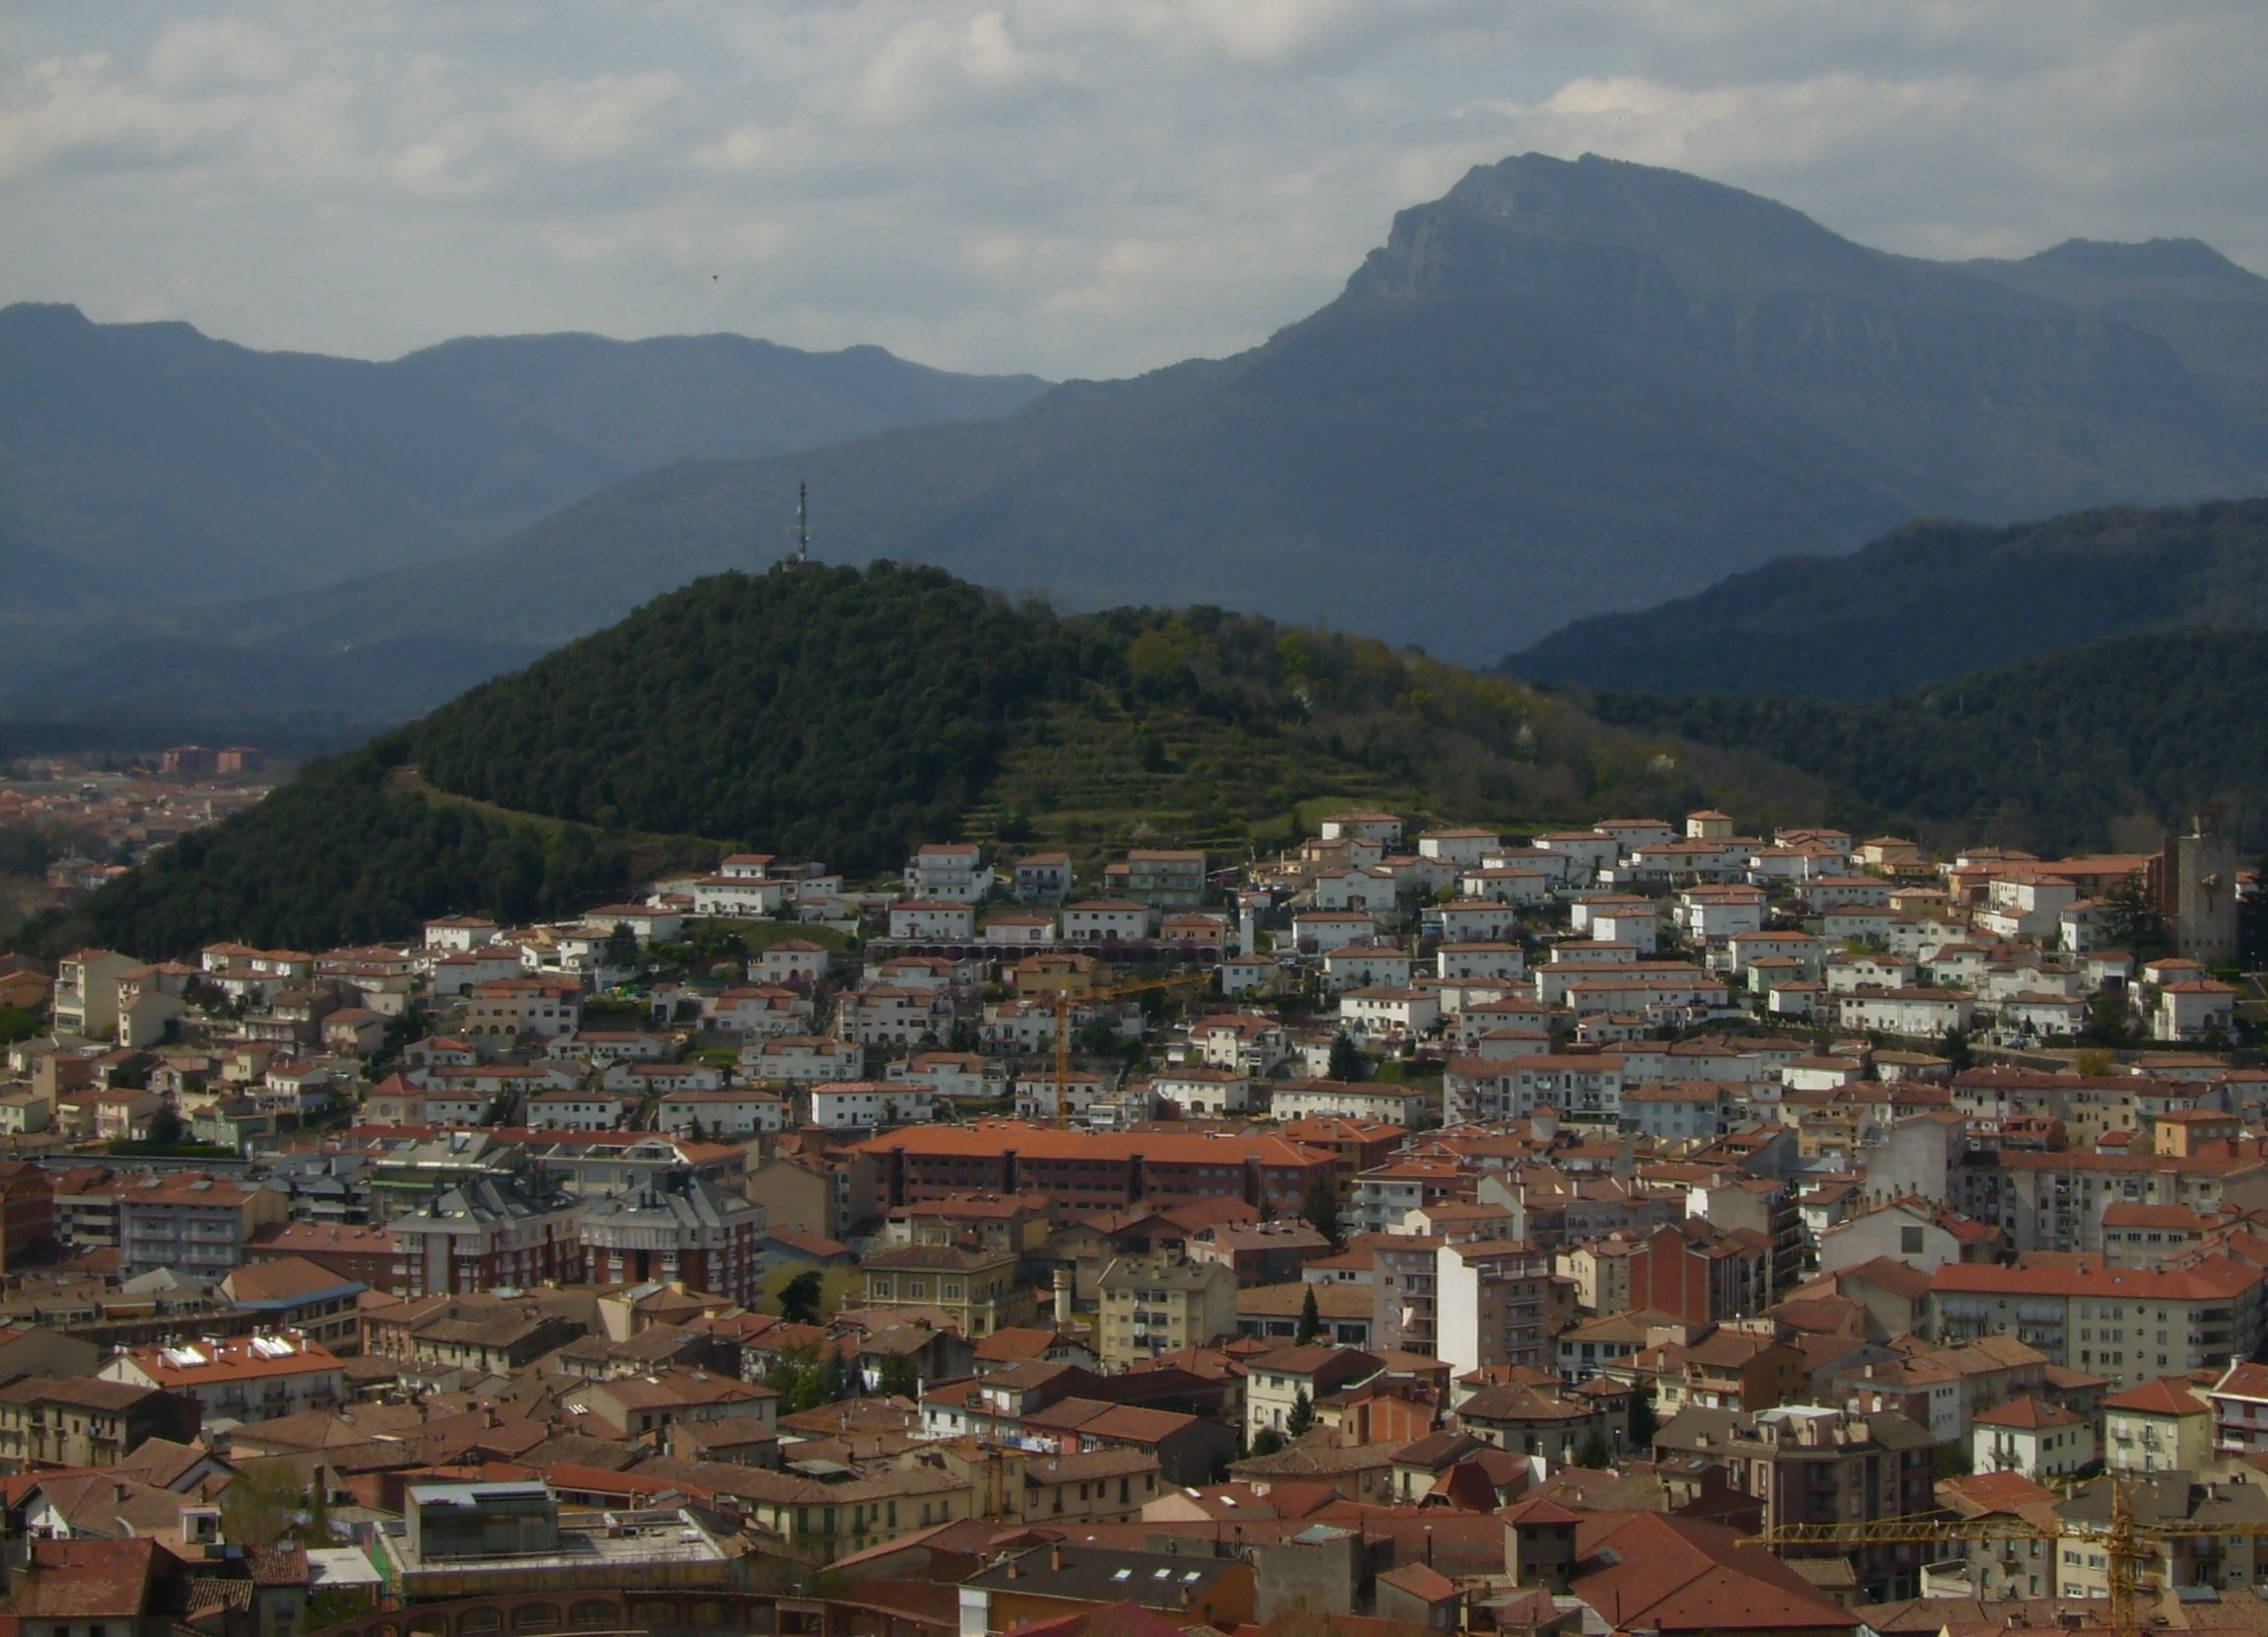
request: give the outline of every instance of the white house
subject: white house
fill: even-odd
[[[1064,942],[1076,944],[1104,944],[1138,942],[1150,936],[1152,911],[1149,906],[1129,900],[1111,899],[1088,899],[1066,905],[1060,914]]]
[[[927,1121],[933,1117],[935,1097],[929,1087],[913,1082],[856,1081],[818,1084],[811,1088],[811,1124],[827,1129],[882,1126]]]
[[[1862,1032],[1874,1032],[1907,1037],[1936,1037],[1950,1029],[1967,1030],[1974,1021],[1975,1003],[1972,995],[1958,990],[1921,987],[1907,987],[1843,996],[1836,1012],[1842,1028]]]
[[[1408,986],[1414,972],[1415,957],[1397,944],[1375,939],[1341,946],[1323,957],[1323,967],[1327,983],[1334,989],[1377,986]]]
[[[1420,857],[1442,860],[1460,866],[1478,866],[1485,856],[1502,848],[1502,838],[1498,832],[1481,827],[1453,827],[1425,831],[1418,837],[1417,850]]]
[[[909,898],[929,901],[952,900],[972,904],[986,897],[993,884],[994,872],[982,865],[980,847],[974,843],[954,842],[921,845],[903,871],[903,890]]]
[[[1526,959],[1524,949],[1517,943],[1502,941],[1445,942],[1436,948],[1436,974],[1444,980],[1470,979],[1517,981],[1526,973]]]
[[[892,939],[932,942],[965,941],[974,938],[975,912],[973,902],[932,898],[897,900],[890,905],[888,917],[889,935]]]
[[[2159,990],[2151,1014],[2153,1037],[2164,1041],[2197,1041],[2217,1029],[2226,1032],[2233,1014],[2235,992],[2232,986],[2214,979],[2191,979],[2167,984]]]
[[[682,1137],[697,1126],[706,1138],[737,1138],[785,1130],[788,1112],[785,1101],[777,1095],[744,1088],[670,1092],[657,1103],[655,1124],[658,1130]]]
[[[1508,942],[1517,941],[1521,925],[1519,911],[1513,903],[1485,897],[1463,897],[1446,904],[1433,912],[1440,924],[1442,941],[1446,943]]]
[[[2037,1396],[2026,1394],[1974,1414],[1971,1433],[1972,1470],[1979,1474],[2011,1470],[2040,1482],[2077,1473],[2095,1459],[2095,1439],[2091,1421]]]
[[[1339,1011],[1342,1027],[1354,1037],[1367,1040],[1393,1039],[1413,1040],[1432,1032],[1441,1021],[1440,999],[1429,991],[1382,986],[1352,989],[1341,994]]]
[[[1309,953],[1325,953],[1351,943],[1369,941],[1377,937],[1379,929],[1376,919],[1368,912],[1315,910],[1299,913],[1291,919],[1297,949]]]
[[[1177,1106],[1185,1117],[1221,1117],[1247,1112],[1252,1106],[1253,1084],[1249,1078],[1236,1070],[1207,1067],[1185,1067],[1161,1070],[1152,1076],[1152,1091]]]
[[[801,1084],[856,1079],[863,1065],[863,1054],[859,1046],[834,1036],[782,1036],[744,1047],[738,1060],[744,1074],[756,1081]]]
[[[816,982],[825,975],[830,961],[825,947],[801,939],[787,939],[771,945],[750,958],[746,974],[752,981],[766,985],[809,984]]]

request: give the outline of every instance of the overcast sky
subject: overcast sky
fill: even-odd
[[[99,319],[178,318],[243,343],[386,357],[459,333],[579,328],[622,336],[728,329],[817,348],[868,340],[944,367],[1104,377],[1245,347],[1330,299],[1399,207],[1441,194],[1467,167],[1526,151],[1604,154],[1686,169],[1782,199],[1861,242],[1923,254],[2022,254],[2069,237],[2197,236],[2268,271],[2268,3],[2015,0],[1028,0],[1003,3],[508,0],[132,4],[9,0],[0,10],[0,300],[71,300]]]

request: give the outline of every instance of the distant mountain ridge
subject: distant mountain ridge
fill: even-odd
[[[2113,508],[2003,528],[1940,520],[1916,523],[1844,557],[1792,556],[1729,578],[1698,595],[1646,609],[1579,620],[1504,661],[1504,670],[1529,680],[1676,693],[1758,693],[1837,698],[1875,697],[2099,638],[2176,627],[2268,628],[2268,499],[2149,510]]]
[[[756,521],[783,515],[803,474],[819,500],[821,556],[932,562],[987,585],[1049,590],[1072,607],[1163,600],[1211,602],[1296,620],[1344,620],[1458,658],[1494,658],[1583,614],[1646,605],[1793,551],[1841,551],[1921,515],[2015,519],[2126,500],[2168,501],[2268,489],[2268,337],[2242,339],[2268,305],[2240,269],[2200,298],[2197,251],[2116,256],[2109,281],[2066,250],[2047,264],[1937,264],[1858,247],[1784,205],[1685,175],[1590,157],[1571,162],[1531,155],[1473,170],[1442,198],[1404,211],[1335,301],[1246,353],[1119,382],[1064,384],[998,421],[901,430],[782,462],[700,463],[638,475],[453,565],[449,605],[437,608],[410,573],[231,612],[254,639],[314,650],[434,626],[544,645],[602,625],[659,585],[758,561]],[[2203,367],[2217,329],[2240,356]]]
[[[0,536],[90,573],[110,615],[317,588],[397,566],[415,571],[518,529],[628,474],[682,458],[776,455],[920,421],[998,415],[1026,400],[1044,385],[1028,377],[962,377],[907,363],[871,346],[820,355],[726,334],[621,342],[581,334],[461,338],[386,363],[254,350],[207,337],[185,322],[96,324],[71,306],[0,307]]]

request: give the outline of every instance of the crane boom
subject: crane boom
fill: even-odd
[[[2111,1630],[2123,1634],[2139,1631],[2134,1606],[2161,1540],[2214,1536],[2268,1538],[2268,1523],[2137,1522],[2126,1478],[2112,1473],[2110,1515],[2106,1523],[2070,1519],[2053,1528],[2002,1513],[1962,1519],[1914,1513],[1859,1523],[1778,1525],[1748,1539],[1766,1547],[1816,1545],[1847,1546],[1864,1544],[2043,1540],[2084,1541],[2104,1551]]]
[[[1167,977],[1105,987],[1080,989],[1058,988],[1051,999],[1054,1013],[1054,1106],[1052,1124],[1060,1130],[1067,1124],[1070,1037],[1069,1019],[1074,1002],[1112,999],[1147,992],[1210,985],[1214,975],[1210,969],[1170,975]]]

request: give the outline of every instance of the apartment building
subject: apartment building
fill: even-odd
[[[341,1400],[342,1368],[340,1360],[324,1347],[292,1331],[136,1347],[111,1358],[99,1372],[101,1380],[162,1390],[195,1402],[206,1422],[224,1418],[247,1421],[273,1419],[310,1410],[334,1408]]]
[[[1511,1364],[1548,1371],[1555,1364],[1549,1334],[1552,1258],[1549,1251],[1518,1242],[1485,1241],[1441,1245],[1435,1254],[1436,1353],[1457,1374]]]
[[[1659,1430],[1654,1442],[1656,1459],[1695,1459],[1719,1463],[1735,1488],[1761,1501],[1763,1530],[1795,1525],[1856,1524],[1926,1511],[1932,1506],[1935,1439],[1927,1430],[1899,1414],[1860,1415],[1817,1405],[1788,1405],[1751,1413],[1694,1407],[1684,1409]],[[1932,1548],[1911,1542],[1790,1548],[1784,1555],[1841,1556],[1853,1564],[1862,1601],[1878,1601],[1918,1596],[1920,1569]]]
[[[288,1214],[289,1199],[281,1189],[246,1184],[200,1174],[177,1173],[128,1180],[115,1191],[121,1275],[128,1278],[167,1267],[194,1277],[217,1281],[246,1259],[246,1246],[262,1226],[284,1222]]]
[[[2263,1272],[2219,1256],[2171,1270],[1951,1264],[1932,1274],[1924,1319],[1930,1334],[1945,1341],[2010,1333],[2046,1355],[2050,1363],[2107,1377],[2121,1389],[2165,1376],[2222,1365],[2233,1355],[2250,1357],[2263,1341]]]
[[[1099,1277],[1099,1356],[1105,1364],[1117,1367],[1202,1344],[1236,1331],[1238,1283],[1234,1270],[1218,1262],[1197,1263],[1162,1255],[1113,1257]]]

